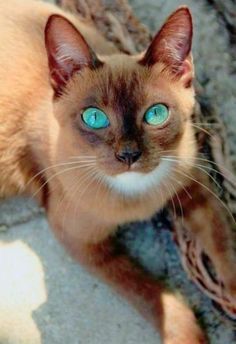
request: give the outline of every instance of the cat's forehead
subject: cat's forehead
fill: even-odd
[[[70,90],[66,95],[71,99],[70,104],[74,104],[72,108],[79,107],[81,109],[93,106],[100,108],[105,111],[111,111],[113,114],[123,118],[127,117],[130,119],[139,114],[152,105],[159,102],[169,104],[178,102],[180,97],[176,92],[180,88],[175,86],[166,72],[163,72],[163,67],[158,64],[151,68],[146,67],[140,64],[138,58],[131,56],[120,54],[106,57],[102,66],[92,70],[87,68],[82,74],[77,74],[73,80]]]
[[[123,114],[128,111],[133,113],[141,106],[145,99],[145,90],[144,86],[147,79],[147,73],[146,69],[139,65],[135,60],[128,56],[122,55],[108,59],[105,63],[103,67],[97,72],[94,80],[95,86],[93,90],[93,95],[102,103],[106,106],[107,105],[114,107],[119,112]]]

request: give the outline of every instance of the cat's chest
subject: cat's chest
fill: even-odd
[[[149,218],[161,207],[163,200],[156,193],[156,199],[147,197],[139,200],[123,199],[120,197],[107,197],[96,199],[94,194],[94,201],[80,203],[82,202],[74,202],[65,195],[60,195],[55,192],[50,197],[47,212],[50,223],[59,239],[63,241],[68,236],[78,241],[89,242],[94,242],[103,240],[110,234],[116,231],[118,225],[135,221],[142,220]]]
[[[71,217],[73,220],[73,227],[81,228],[84,218],[88,218],[89,220],[105,226],[112,227],[125,223],[135,221],[141,221],[152,217],[168,200],[172,195],[166,176],[168,167],[163,164],[159,169],[145,175],[140,173],[132,172],[127,172],[108,179],[102,183],[98,183],[94,180],[83,188],[68,184],[70,180],[66,184],[64,179],[58,183],[56,179],[51,180],[51,188],[53,191],[50,197],[50,212],[53,213],[57,221],[63,218],[63,226],[68,225]],[[173,185],[173,180],[171,186],[177,190],[180,185]]]

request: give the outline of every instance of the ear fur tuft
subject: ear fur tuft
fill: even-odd
[[[74,73],[79,71],[86,67],[95,68],[102,64],[91,49],[82,35],[75,27],[75,26],[65,18],[59,15],[51,15],[49,18],[45,28],[45,43],[48,59],[51,81],[53,87],[56,95],[60,95],[67,83]]]
[[[158,62],[162,62],[166,66],[170,68],[172,72],[178,75],[184,73],[185,69],[184,62],[188,57],[191,51],[193,30],[192,19],[190,11],[187,7],[181,7],[173,13],[169,17],[154,38],[151,43],[140,63],[147,66],[151,66]]]

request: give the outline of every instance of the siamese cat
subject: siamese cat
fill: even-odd
[[[219,209],[218,201],[204,187],[199,193],[199,185],[194,183],[194,179],[198,178],[195,165],[197,157],[197,147],[192,119],[195,97],[193,84],[194,68],[191,54],[192,34],[193,30],[191,14],[187,7],[178,8],[168,19],[142,54],[131,56],[121,53],[92,27],[53,5],[31,0],[7,0],[0,3],[0,197],[6,197],[22,193],[33,195],[45,209],[51,226],[55,234],[72,256],[129,300],[158,329],[165,344],[198,344],[207,342],[190,308],[131,260],[124,251],[115,245],[114,235],[119,225],[149,218],[177,194],[185,206],[184,225],[196,234],[221,275],[227,288],[236,295],[235,261],[225,220]],[[185,193],[186,189],[194,198],[189,199]]]

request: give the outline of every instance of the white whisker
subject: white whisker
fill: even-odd
[[[205,128],[201,128],[201,127],[197,125],[192,123],[191,125],[195,128],[203,132],[209,136],[212,137],[214,136],[207,130]]]
[[[193,199],[191,195],[187,189],[182,182],[173,177],[169,176],[170,179],[174,181],[174,182],[179,184],[182,190],[184,190],[186,194],[189,198],[190,199],[192,200]]]
[[[77,191],[79,191],[79,189],[85,182],[91,178],[91,180],[90,180],[82,191],[83,192],[79,194],[79,199],[81,199],[83,195],[84,195],[86,191],[94,181],[97,174],[97,170],[95,168],[93,171],[93,169],[87,174],[87,178],[84,178],[82,183],[79,184],[79,186],[77,186]],[[73,214],[72,218],[75,220],[73,221],[74,223],[77,218],[76,214],[77,210],[78,204],[79,203],[75,202],[74,211],[73,209]],[[74,224],[75,226],[75,223]]]
[[[172,183],[169,181],[169,185],[170,185],[174,193],[174,194],[176,197],[180,207],[181,214],[182,224],[184,223],[183,217],[184,219],[183,209],[180,199],[177,192],[176,191]],[[176,207],[175,208],[176,210]]]
[[[230,210],[224,202],[209,188],[205,185],[191,176],[190,176],[182,171],[181,171],[176,168],[175,167],[175,171],[180,174],[181,174],[187,178],[198,184],[208,191],[210,194],[214,196],[227,211],[230,216],[235,224],[236,224],[236,222],[233,215]]]
[[[51,180],[57,176],[58,176],[66,172],[82,168],[88,167],[91,165],[87,164],[89,165],[84,165],[78,166],[78,163],[77,165],[63,170],[61,171],[59,171],[55,173],[46,180],[40,187],[32,196],[33,199],[41,190],[42,190],[44,186],[48,184]]]
[[[168,183],[169,182],[165,183],[163,180],[162,182],[163,184],[165,188],[166,188],[170,198],[170,202],[171,201],[174,214],[174,218],[177,219],[177,215],[176,208],[175,204],[173,200],[172,194],[169,188]]]
[[[71,205],[72,203],[73,205],[73,198],[77,193],[80,188],[86,180],[90,177],[90,173],[94,171],[94,166],[92,166],[87,169],[86,169],[84,174],[83,174],[81,178],[78,179],[78,183],[76,184],[74,189],[72,193],[71,195],[70,193],[70,199],[68,203],[66,208],[65,209],[64,208],[62,225],[63,229],[65,225],[66,214]],[[73,183],[71,189],[75,186],[74,185]],[[68,190],[66,190],[67,192],[68,195]]]
[[[27,182],[26,187],[29,186],[30,183],[32,183],[32,181],[40,175],[49,170],[53,168],[65,166],[70,165],[76,164],[78,162],[63,162],[65,163],[60,163],[49,166],[43,169],[36,174]]]
[[[210,169],[215,172],[219,174],[230,182],[235,186],[236,186],[236,179],[234,174],[224,166],[213,161],[205,158],[188,156],[181,156],[181,158],[186,159],[193,160],[197,160],[208,163],[217,167],[218,167],[224,171],[224,173],[226,173],[229,175],[227,176],[224,174],[224,175],[219,171],[208,166],[204,166],[208,169]],[[169,155],[171,156],[166,156],[169,158],[175,158],[180,159],[180,157]]]
[[[207,175],[216,185],[221,191],[222,189],[222,187],[221,186],[211,174],[204,170],[204,168],[207,168],[207,166],[194,163],[192,163],[186,162],[193,167],[197,168],[198,169]],[[181,159],[177,159],[164,157],[161,159],[165,160],[179,163],[181,166]],[[208,167],[208,169],[212,170],[213,172],[213,170],[218,173],[220,173],[214,169],[212,169]]]

